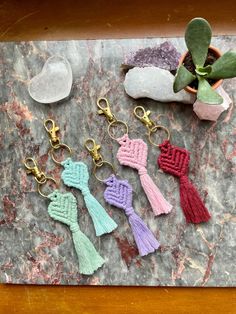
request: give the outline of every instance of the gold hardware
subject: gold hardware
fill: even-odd
[[[27,174],[31,174],[34,175],[35,179],[37,182],[37,189],[39,194],[44,197],[46,198],[49,196],[42,192],[41,187],[43,185],[48,181],[52,181],[57,187],[58,185],[58,184],[54,178],[47,176],[46,176],[44,172],[40,171],[40,170],[36,161],[36,160],[30,157],[27,157],[24,162],[24,164],[27,170],[26,171]]]
[[[49,134],[50,138],[50,143],[52,148],[50,151],[51,158],[52,158],[55,163],[60,165],[61,163],[62,162],[56,159],[55,151],[61,148],[68,151],[69,155],[69,158],[72,154],[72,149],[67,145],[63,143],[62,144],[58,135],[57,137],[57,133],[60,129],[56,124],[54,120],[50,119],[46,119],[44,123],[44,126],[46,130]]]
[[[134,114],[138,120],[139,119],[148,129],[149,130],[151,130],[155,125],[154,121],[152,121],[149,117],[151,113],[151,110],[145,111],[144,107],[140,106],[138,106],[134,108]],[[141,115],[139,113],[140,111]]]
[[[117,140],[117,138],[112,134],[111,130],[113,127],[117,127],[117,125],[123,125],[125,128],[125,134],[128,134],[128,127],[127,123],[121,120],[117,120],[117,119],[114,114],[112,114],[110,107],[110,105],[107,99],[102,97],[97,99],[97,105],[100,109],[98,110],[98,114],[103,114],[106,116],[108,123],[108,129],[107,127],[108,134],[113,140]],[[106,107],[101,106],[101,103],[105,101]],[[120,135],[119,137],[121,137]]]
[[[161,146],[159,145],[161,144],[155,144],[157,143],[153,142],[151,137],[153,133],[155,133],[158,129],[162,129],[163,130],[167,133],[167,138],[165,139],[169,141],[170,139],[170,131],[165,127],[160,125],[156,125],[151,129],[149,130],[148,137],[149,142],[153,145],[157,147]]]
[[[49,133],[51,146],[56,148],[60,143],[60,140],[58,136],[57,137],[57,133],[60,129],[52,119],[48,119],[44,121],[44,126],[47,132]]]
[[[161,125],[157,124],[152,120],[149,117],[151,113],[151,110],[145,111],[144,107],[140,106],[138,106],[134,108],[134,114],[136,117],[138,119],[147,127],[148,131],[148,138],[150,143],[155,146],[159,147],[160,144],[155,144],[157,143],[153,142],[151,137],[153,133],[155,133],[158,129],[162,129],[163,130],[167,133],[167,138],[165,139],[169,140],[170,138],[170,133],[169,129]],[[157,116],[157,120],[163,115],[161,114]]]
[[[119,120],[115,120],[117,121],[114,121],[110,123],[109,124],[107,129],[108,133],[108,134],[112,139],[117,141],[117,139],[125,135],[126,134],[128,134],[128,126],[126,122]],[[112,127],[114,127],[118,125],[123,125],[125,128],[125,133],[123,135],[116,138],[117,137],[113,136],[111,131]]]
[[[112,173],[116,174],[115,173],[115,169],[113,165],[114,164],[109,163],[111,162],[105,161],[103,159],[102,163],[96,164],[95,165],[93,171],[93,173],[95,177],[98,181],[102,182],[107,181],[105,180],[109,178],[106,178],[104,179],[100,177],[97,175],[97,171],[100,167],[104,165],[108,165],[112,170]]]
[[[38,193],[45,198],[48,198],[48,195],[52,193],[51,192],[47,194],[43,193],[41,189],[42,184],[38,184],[38,188],[36,189],[38,189]],[[57,187],[58,187],[58,183],[57,182],[54,178],[50,177],[46,177],[45,179],[46,179],[45,183],[48,181],[52,181],[56,186]]]
[[[38,169],[38,165],[36,161],[36,160],[30,157],[29,157],[25,159],[24,164],[27,170],[26,171],[27,174],[30,174],[34,175],[35,179],[38,183],[38,184],[42,184],[46,182],[46,176],[44,172],[40,171],[39,167]]]
[[[95,164],[102,164],[100,163],[104,161],[103,160],[102,156],[99,152],[101,145],[97,145],[94,139],[90,138],[89,138],[85,141],[84,145],[85,147],[88,151],[92,157],[93,160]]]
[[[113,123],[113,122],[117,121],[117,120],[114,114],[112,114],[110,107],[110,105],[107,99],[102,97],[100,97],[99,99],[98,97],[97,103],[98,109],[99,107],[98,113],[99,115],[104,114],[106,117],[109,123]],[[100,104],[105,101],[106,107],[104,107]]]
[[[113,165],[109,162],[104,160],[102,156],[99,152],[101,145],[97,145],[94,139],[90,138],[88,138],[85,142],[84,146],[88,151],[92,157],[94,164],[93,173],[95,177],[98,181],[104,182],[105,179],[101,179],[97,174],[97,170],[103,166],[104,165],[109,165],[115,174],[115,170]]]
[[[56,164],[61,165],[61,161],[57,160],[56,158],[55,151],[61,148],[62,149],[66,150],[68,153],[68,157],[71,157],[72,153],[72,149],[67,145],[63,143],[60,143],[56,145],[51,148],[50,152],[49,152],[52,159]]]

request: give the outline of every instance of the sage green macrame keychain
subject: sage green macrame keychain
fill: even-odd
[[[61,193],[57,190],[54,190],[51,194],[47,195],[42,192],[41,187],[43,185],[48,181],[53,181],[56,185],[56,181],[51,177],[46,176],[42,171],[40,171],[35,160],[31,158],[26,158],[25,163],[24,162],[28,174],[33,174],[38,184],[38,191],[40,195],[47,198],[51,201],[48,207],[48,212],[51,218],[55,220],[63,223],[69,226],[72,233],[72,237],[75,249],[78,257],[79,265],[79,270],[81,274],[89,275],[93,274],[96,270],[104,264],[104,260],[98,253],[93,245],[88,238],[80,229],[79,225],[77,221],[77,204],[76,199],[72,193]]]
[[[54,162],[64,167],[61,177],[65,185],[69,187],[73,187],[79,189],[83,195],[86,206],[91,217],[95,228],[96,236],[100,236],[104,234],[112,232],[117,226],[116,222],[111,218],[102,206],[91,193],[88,185],[89,175],[88,168],[86,164],[82,162],[74,162],[70,157],[60,163],[55,156],[55,151],[61,148],[68,150],[70,156],[72,152],[70,147],[63,143],[61,143],[57,133],[59,131],[59,127],[55,125],[54,121],[50,119],[47,119],[44,124],[45,128],[50,136],[50,143],[52,148],[50,154]]]

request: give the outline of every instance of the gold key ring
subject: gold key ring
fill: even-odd
[[[103,182],[107,180],[105,179],[108,179],[110,176],[107,178],[104,179],[98,176],[97,174],[97,170],[101,168],[103,165],[107,165],[112,169],[112,173],[114,174],[116,173],[115,170],[114,166],[110,163],[111,162],[105,161],[103,160],[102,162],[95,164],[93,171],[93,173],[95,177],[98,181]]]
[[[52,147],[49,153],[50,153],[50,155],[52,159],[56,164],[61,165],[61,163],[62,161],[56,159],[55,155],[55,151],[57,151],[59,149],[66,150],[68,153],[68,157],[71,157],[72,155],[72,149],[67,145],[63,143],[59,143],[59,144],[52,146]]]
[[[127,134],[128,134],[128,127],[127,123],[121,120],[115,120],[117,121],[113,121],[110,123],[109,124],[107,129],[109,137],[116,141],[119,139],[117,138],[119,138]],[[124,135],[120,136],[116,138],[116,137],[112,135],[111,129],[115,127],[117,125],[122,125],[124,126],[126,131],[125,131]]]
[[[38,183],[37,188],[39,194],[45,198],[49,198],[48,197],[49,194],[50,196],[51,192],[47,194],[43,193],[41,189],[42,186],[46,184],[47,181],[52,181],[56,186],[57,187],[58,187],[58,183],[57,182],[54,178],[46,176],[45,178],[45,182],[43,183]]]
[[[161,144],[156,144],[156,143],[152,141],[151,136],[154,133],[159,129],[160,129],[164,130],[167,134],[167,136],[166,140],[168,140],[169,142],[170,138],[170,134],[169,130],[165,127],[161,125],[154,125],[156,126],[152,127],[153,128],[149,130],[148,135],[148,139],[151,144],[157,147],[161,146],[159,145]]]

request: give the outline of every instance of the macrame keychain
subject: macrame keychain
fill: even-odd
[[[153,234],[144,222],[135,212],[132,205],[132,188],[128,181],[119,179],[115,174],[111,174],[107,179],[101,179],[97,174],[97,170],[102,168],[102,166],[107,165],[111,167],[113,173],[115,172],[112,164],[104,160],[101,154],[99,153],[100,145],[97,145],[94,140],[90,138],[85,141],[85,147],[89,152],[93,159],[94,167],[93,172],[97,180],[106,184],[107,186],[104,192],[104,197],[107,203],[121,209],[123,209],[127,217],[133,233],[134,238],[141,256],[144,256],[154,252],[157,248],[158,250],[159,244]]]
[[[158,158],[158,162],[159,166],[163,171],[179,178],[180,182],[180,201],[187,223],[196,223],[207,222],[211,217],[208,211],[200,197],[198,192],[192,183],[188,180],[188,172],[190,157],[190,152],[183,148],[175,146],[170,143],[170,134],[169,130],[165,127],[161,125],[155,124],[149,117],[151,112],[149,111],[146,112],[142,106],[138,106],[134,109],[134,113],[137,119],[139,119],[147,127],[148,131],[148,137],[151,144],[160,148],[161,152]],[[163,129],[167,134],[167,139],[161,144],[156,144],[153,142],[151,136],[159,129]]]
[[[65,185],[69,187],[73,187],[79,189],[83,195],[86,206],[91,217],[95,228],[96,236],[100,236],[104,234],[112,232],[113,230],[117,228],[117,224],[115,222],[108,214],[102,206],[91,193],[88,185],[89,175],[88,168],[86,164],[82,162],[74,162],[70,157],[63,161],[58,161],[55,156],[55,151],[58,151],[60,149],[66,149],[71,157],[72,151],[69,146],[61,142],[57,134],[59,127],[55,125],[54,121],[50,119],[47,119],[44,124],[45,128],[50,136],[50,141],[51,147],[50,154],[52,158],[55,163],[64,167],[61,177]]]
[[[167,214],[171,211],[172,207],[167,201],[164,197],[147,172],[146,165],[147,167],[147,157],[148,149],[146,143],[141,139],[135,139],[131,140],[128,136],[128,126],[125,122],[116,119],[116,117],[112,114],[108,100],[105,98],[99,98],[97,101],[97,105],[99,108],[98,114],[104,114],[108,122],[108,134],[112,139],[117,141],[120,145],[117,154],[117,158],[121,165],[128,166],[132,168],[137,169],[140,177],[141,184],[149,201],[154,213],[154,215]],[[118,138],[114,137],[111,132],[111,128],[118,125],[123,125],[126,129],[126,133],[122,137]],[[102,107],[101,103],[105,102],[106,107]]]
[[[47,195],[41,189],[48,181],[52,181],[56,186],[57,184],[54,178],[46,176],[44,172],[39,169],[36,161],[32,158],[26,158],[24,164],[27,170],[26,169],[27,174],[32,174],[37,182],[38,188],[38,193],[42,196],[49,199],[51,201],[48,207],[48,212],[49,216],[55,220],[63,223],[69,226],[72,233],[73,242],[78,257],[79,265],[79,270],[81,274],[89,275],[93,274],[96,270],[104,264],[104,260],[98,253],[93,245],[84,233],[82,233],[79,227],[77,220],[77,206],[76,199],[72,193],[61,193],[56,189],[51,193]]]

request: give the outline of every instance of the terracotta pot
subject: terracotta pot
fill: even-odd
[[[220,51],[216,48],[212,46],[209,46],[209,50],[213,52],[217,58],[217,59],[222,55]],[[189,86],[188,86],[184,89],[187,91],[191,93],[196,94],[197,92],[197,90]],[[221,80],[223,79],[219,80],[214,84],[212,86],[213,89],[216,89],[222,84],[223,80]],[[183,63],[186,56],[188,52],[187,50],[181,57],[179,61],[179,65],[181,65]]]

